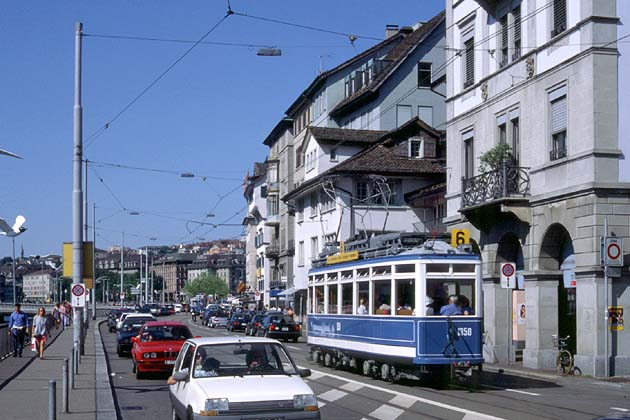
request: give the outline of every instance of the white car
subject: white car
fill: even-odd
[[[189,339],[183,345],[174,366],[173,375],[169,378],[171,399],[173,419],[260,419],[321,419],[316,398],[312,390],[301,378],[310,375],[310,369],[298,369],[286,350],[280,342],[271,339],[254,337],[207,337]]]
[[[174,307],[175,313],[179,313],[182,312],[183,307],[182,304],[176,304],[178,303],[174,304]]]
[[[125,320],[126,319],[130,317],[137,317],[144,318],[153,316],[151,314],[141,313],[122,313],[117,323],[116,328],[119,332],[122,327],[122,325]],[[158,319],[153,319],[156,320]]]

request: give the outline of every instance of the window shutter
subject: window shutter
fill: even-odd
[[[474,52],[474,38],[471,38],[464,43],[465,49],[465,87],[472,85],[474,82],[474,69],[475,65]]]
[[[556,133],[561,131],[566,130],[567,124],[567,105],[566,96],[560,98],[556,100],[551,103],[551,129],[552,133]]]
[[[507,14],[500,19],[501,31],[501,47],[503,48],[507,48],[508,46],[508,18]]]
[[[554,31],[556,35],[566,29],[566,0],[554,0],[553,8],[554,26]]]
[[[520,6],[514,9],[512,13],[513,13],[514,24],[514,37],[515,43],[521,39],[521,10]]]

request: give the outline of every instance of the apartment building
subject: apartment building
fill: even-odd
[[[600,238],[604,233],[604,221],[607,217],[610,233],[627,238],[630,221],[630,184],[620,182],[621,138],[627,134],[618,132],[619,109],[618,50],[619,1],[565,0],[446,0],[447,140],[447,220],[450,229],[468,229],[483,259],[485,342],[486,362],[518,362],[529,368],[554,368],[557,354],[551,335],[570,336],[569,347],[576,354],[575,361],[585,375],[630,374],[630,336],[609,331],[605,317],[606,305],[627,307],[630,303],[629,276],[625,267],[621,277],[609,278],[609,295],[604,297],[604,275],[600,262]],[[517,288],[504,290],[499,283],[501,263],[514,262],[517,270]],[[527,316],[517,317],[517,309]]]
[[[52,301],[55,291],[55,285],[53,271],[44,269],[30,272],[23,274],[22,279],[22,283],[24,299],[31,302],[47,302]]]

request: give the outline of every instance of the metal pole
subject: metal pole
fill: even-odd
[[[78,22],[75,25],[75,72],[74,131],[73,170],[73,201],[72,205],[73,221],[73,284],[79,284],[82,282],[83,260],[83,217],[82,200],[83,196],[82,187],[82,120],[81,85],[82,23]],[[81,345],[84,341],[81,333],[83,328],[82,309],[78,307],[74,309],[74,317],[73,340],[77,342]]]
[[[68,370],[69,366],[69,362],[67,358],[63,360],[62,377],[62,409],[63,413],[69,413],[69,374]]]
[[[93,206],[93,218],[92,235],[93,243],[92,250],[93,280],[92,303],[92,320],[96,320],[96,263],[95,259],[96,233],[96,205],[94,201]],[[86,198],[87,196],[87,169],[86,171]],[[86,161],[86,170],[87,168],[87,159]]]
[[[149,284],[148,271],[149,267],[148,246],[145,246],[145,250],[146,254],[145,261],[146,265],[145,266],[145,303],[149,304]]]
[[[122,232],[121,243],[121,261],[120,266],[121,264],[120,285],[120,294],[121,306],[122,308],[124,302],[123,293],[124,288],[123,290],[124,284],[123,286],[124,260],[124,232]]]
[[[48,420],[56,420],[56,380],[50,378],[48,388],[49,392],[48,413]]]
[[[85,184],[84,197],[83,206],[85,214],[84,215],[84,235],[85,241],[88,241],[88,222],[89,218],[88,205],[88,161],[86,158],[84,162],[85,164],[85,173],[84,171]]]
[[[604,255],[604,323],[604,355],[605,353],[604,362],[604,377],[609,377],[609,363],[608,334],[608,276],[607,274],[608,270],[607,259]],[[605,219],[604,234],[604,244],[608,233],[608,221],[606,215]],[[604,247],[604,252],[606,251]]]
[[[70,389],[75,389],[74,380],[74,376],[76,373],[76,360],[75,362],[76,352],[75,347],[73,346],[70,357],[70,372],[69,383]]]
[[[151,259],[151,268],[152,266],[151,273],[151,303],[154,303],[154,296],[155,298],[154,291],[154,279],[153,260],[153,256]]]
[[[17,297],[17,290],[16,285],[17,281],[16,276],[16,272],[15,267],[16,269],[15,258],[15,237],[12,237],[12,266],[13,288],[13,301],[14,307],[17,302],[18,302]]]

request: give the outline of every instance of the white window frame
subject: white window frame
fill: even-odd
[[[417,138],[410,138],[408,141],[408,157],[416,159],[420,159],[424,158],[424,143],[423,139]],[[418,152],[415,156],[412,151],[414,144],[418,144]]]

